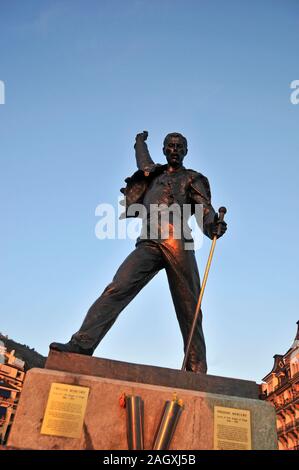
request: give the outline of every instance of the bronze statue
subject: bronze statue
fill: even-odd
[[[226,232],[226,223],[219,220],[217,214],[211,204],[211,195],[208,179],[200,173],[185,168],[182,163],[188,151],[186,138],[178,133],[168,134],[164,141],[163,152],[167,160],[165,165],[155,164],[151,158],[146,143],[148,132],[144,132],[136,135],[135,151],[138,170],[132,177],[126,179],[127,187],[121,190],[125,195],[125,217],[137,215],[129,210],[137,203],[142,204],[146,214],[143,218],[142,235],[137,240],[135,249],[125,260],[116,273],[112,281],[90,308],[79,331],[74,334],[68,343],[51,343],[50,349],[58,351],[92,355],[97,346],[116,320],[120,313],[146,284],[163,268],[165,268],[172,297],[184,343],[185,350],[200,291],[200,279],[193,249],[185,249],[185,242],[192,240],[190,228],[183,221],[180,238],[173,235],[176,218],[169,218],[165,228],[162,216],[156,220],[156,235],[151,237],[152,222],[149,218],[151,207],[169,207],[174,204],[180,208],[187,204],[191,205],[191,214],[195,212],[195,205],[199,204],[203,206],[203,233],[212,239],[214,235],[221,236]],[[185,370],[207,373],[205,342],[202,327],[202,314],[200,314],[196,326]],[[167,237],[162,236],[166,229]]]

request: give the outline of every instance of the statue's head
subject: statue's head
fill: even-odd
[[[187,153],[188,149],[187,144],[187,140],[182,134],[178,133],[170,133],[165,137],[163,145],[163,152],[169,164],[174,167],[178,167],[182,166],[183,160]]]

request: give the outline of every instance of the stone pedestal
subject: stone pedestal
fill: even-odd
[[[249,410],[251,417],[251,427],[252,449],[277,449],[277,440],[274,409],[271,405],[258,399],[258,386],[254,382],[192,373],[156,367],[139,365],[69,354],[51,352],[46,365],[46,369],[32,369],[27,374],[14,422],[10,435],[8,445],[20,449],[101,449],[112,450],[127,449],[126,426],[126,413],[119,403],[119,399],[122,394],[141,396],[144,402],[144,449],[152,449],[154,436],[158,426],[165,401],[172,399],[174,392],[184,403],[184,408],[170,448],[174,450],[210,450],[214,448],[214,406]],[[58,383],[77,385],[90,388],[81,438],[74,438],[52,436],[40,434],[51,383]]]

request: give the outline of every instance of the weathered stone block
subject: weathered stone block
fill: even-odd
[[[144,439],[145,449],[151,449],[157,427],[159,423],[165,401],[172,399],[174,392],[184,401],[184,409],[170,448],[176,450],[213,449],[213,426],[214,406],[223,406],[231,408],[245,409],[251,411],[252,443],[252,449],[276,449],[277,441],[275,422],[275,411],[268,403],[255,399],[224,395],[180,388],[162,386],[88,375],[45,369],[32,369],[27,374],[16,415],[9,439],[8,445],[21,449],[106,449],[110,450],[127,449],[125,410],[119,406],[119,398],[122,393],[142,396],[144,403]],[[70,438],[45,435],[41,434],[41,428],[50,389],[53,382],[83,386],[90,389],[81,438]]]

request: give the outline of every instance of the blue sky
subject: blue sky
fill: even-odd
[[[0,331],[46,355],[50,341],[65,341],[78,329],[87,310],[111,279],[119,265],[135,246],[131,240],[98,240],[95,235],[97,205],[104,202],[116,205],[123,179],[135,170],[133,145],[135,134],[146,128],[149,132],[149,147],[154,161],[165,162],[161,149],[164,136],[171,131],[180,131],[188,138],[189,150],[184,166],[202,172],[210,179],[214,207],[227,206],[228,233],[218,243],[203,303],[204,323],[210,374],[259,380],[272,368],[272,354],[285,352],[291,346],[298,318],[298,198],[299,106],[290,102],[290,83],[299,78],[297,50],[299,42],[299,14],[297,1],[150,0],[66,0],[0,0],[0,79],[5,83],[6,103],[0,106],[0,198],[1,220],[0,243]],[[164,272],[161,272],[129,305],[97,349],[96,356],[180,369],[183,357],[182,342]],[[196,253],[199,269],[203,273],[211,242],[206,238],[203,248]]]

